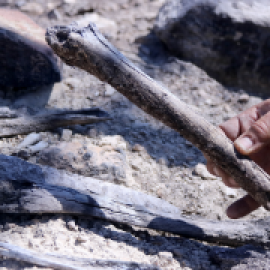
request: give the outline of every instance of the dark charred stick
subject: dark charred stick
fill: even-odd
[[[8,137],[21,134],[27,134],[33,132],[39,132],[53,129],[58,127],[62,127],[69,126],[77,124],[90,124],[111,119],[108,113],[97,108],[93,109],[71,110],[64,110],[53,112],[48,112],[31,116],[23,116],[15,118],[4,119],[0,119],[0,137]]]
[[[47,29],[46,38],[48,43],[59,57],[69,65],[78,67],[85,70],[111,85],[140,108],[173,129],[177,131],[184,137],[191,142],[211,158],[219,166],[236,180],[240,185],[244,189],[250,194],[267,209],[270,210],[270,177],[257,165],[246,157],[242,156],[237,152],[232,143],[223,133],[220,129],[207,122],[204,118],[198,115],[187,105],[136,67],[103,37],[92,23],[88,27],[82,28],[74,24],[67,26],[58,26]]]
[[[205,219],[198,217],[188,217],[183,215],[180,209],[161,199],[121,186],[95,179],[90,177],[86,177],[45,166],[40,166],[27,162],[16,157],[0,155],[0,213],[48,213],[67,214],[104,219],[109,221],[168,232],[196,239],[227,245],[236,246],[244,244],[252,244],[270,247],[270,219],[249,221],[242,220],[215,221]]]
[[[24,262],[44,267],[49,268],[60,270],[85,270],[89,269],[94,270],[115,270],[119,269],[124,270],[160,270],[160,268],[156,266],[134,263],[136,262],[113,261],[99,260],[83,258],[70,257],[57,254],[49,253],[42,254],[34,251],[10,244],[0,242],[0,255],[8,259],[13,259],[17,261]]]

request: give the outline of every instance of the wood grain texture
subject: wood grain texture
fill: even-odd
[[[33,116],[19,116],[11,112],[0,111],[0,118],[7,118],[5,119],[0,119],[0,137],[8,137],[21,134],[27,134],[33,132],[39,132],[53,129],[58,127],[62,127],[69,126],[77,124],[89,124],[104,121],[111,119],[108,113],[97,108],[95,109],[69,110],[53,111],[35,115]]]
[[[160,268],[155,266],[143,264],[139,264],[134,262],[114,261],[99,260],[73,257],[49,253],[44,254],[30,250],[26,249],[6,243],[0,242],[0,255],[8,259],[13,259],[18,261],[22,261],[28,263],[39,266],[61,270],[84,270],[88,269],[97,270],[159,270]]]
[[[0,155],[0,212],[7,213],[56,213],[77,215],[105,219],[110,221],[168,232],[188,237],[222,244],[235,246],[249,243],[264,246],[270,246],[270,219],[250,221],[217,221],[207,220],[196,217],[183,216],[180,209],[161,199],[121,186],[105,182],[91,178],[69,173],[49,167],[35,165],[15,157]]]
[[[248,158],[241,155],[237,152],[232,143],[223,133],[220,129],[207,122],[204,118],[198,115],[187,105],[166,89],[152,79],[135,66],[103,37],[92,23],[88,27],[82,28],[74,24],[67,26],[58,26],[47,29],[46,38],[48,43],[59,57],[69,65],[78,67],[85,70],[111,85],[132,102],[147,113],[158,119],[168,126],[177,131],[184,137],[191,142],[211,158],[219,166],[236,180],[240,185],[244,189],[250,194],[267,209],[270,210],[270,177],[256,164]]]

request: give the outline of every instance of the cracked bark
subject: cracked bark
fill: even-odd
[[[102,36],[94,25],[90,24],[88,27],[82,28],[74,24],[67,26],[58,26],[47,29],[46,38],[48,43],[59,57],[69,65],[81,68],[96,76],[101,80],[107,82],[115,88],[132,102],[147,113],[158,119],[173,129],[177,131],[184,137],[191,142],[211,158],[219,166],[236,180],[240,185],[244,189],[268,210],[270,210],[270,177],[256,164],[248,158],[240,155],[236,150],[231,142],[223,133],[220,129],[207,122],[204,118],[198,115],[187,105],[136,67],[115,48]]]
[[[163,200],[125,187],[105,182],[91,178],[69,173],[49,167],[35,165],[15,157],[0,155],[0,212],[7,213],[55,213],[79,215],[104,219],[115,222],[168,232],[188,237],[222,244],[235,246],[247,243],[264,246],[270,246],[270,219],[249,221],[218,221],[206,220],[201,218],[184,216],[178,208]]]

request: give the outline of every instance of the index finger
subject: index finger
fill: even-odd
[[[259,105],[255,105],[247,110],[232,118],[220,125],[220,127],[224,132],[228,138],[234,142],[240,135],[249,129],[252,124],[260,118],[259,109]]]

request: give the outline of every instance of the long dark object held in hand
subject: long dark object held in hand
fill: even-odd
[[[222,131],[208,122],[202,117],[198,115],[187,105],[169,91],[145,74],[133,64],[105,39],[93,24],[90,24],[86,27],[80,27],[75,24],[67,26],[58,26],[47,29],[46,40],[55,52],[63,61],[69,65],[78,67],[89,72],[101,80],[108,83],[144,111],[178,132],[211,158],[214,162],[235,179],[237,183],[268,210],[270,210],[270,176],[266,173],[256,164],[246,157],[240,155],[234,147],[232,142],[228,139]]]

